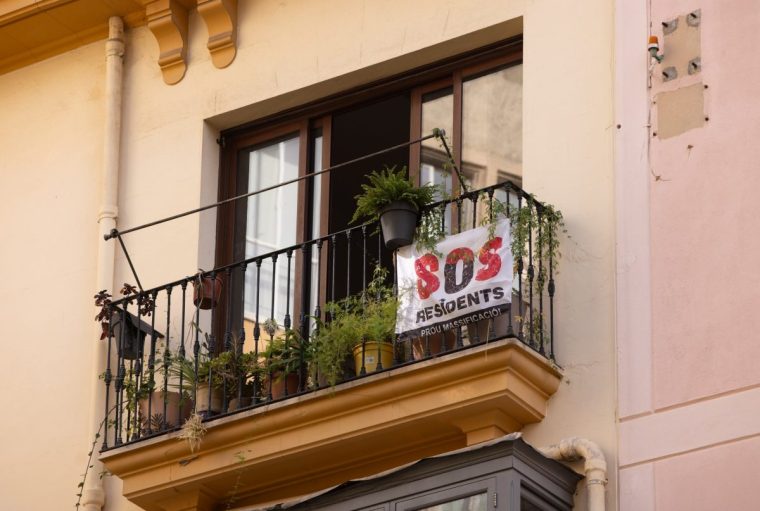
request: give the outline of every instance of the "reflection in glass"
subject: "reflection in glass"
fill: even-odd
[[[423,135],[430,134],[435,127],[446,131],[449,145],[453,134],[453,95],[451,87],[422,96],[422,108],[421,131]],[[452,191],[452,180],[454,176],[444,170],[444,164],[447,160],[447,156],[438,139],[433,138],[421,142],[420,183],[422,185],[430,183],[440,185],[446,194],[439,194],[438,200],[450,195]],[[447,206],[445,215],[446,219],[446,231],[451,233],[451,206]]]
[[[486,511],[487,507],[487,493],[484,493],[475,495],[440,504],[419,509],[418,511]]]
[[[472,187],[478,189],[508,179],[520,184],[522,173],[522,64],[506,68],[463,82],[462,128],[462,170],[471,181]]]
[[[292,184],[248,198],[247,209],[245,257],[250,258],[296,244],[297,184]],[[249,155],[248,193],[298,177],[299,138],[295,137],[253,150]],[[258,301],[258,317],[261,322],[273,316],[281,326],[286,313],[288,264],[286,255],[278,257],[275,271],[271,259],[262,261]],[[251,265],[245,275],[245,317],[252,320],[256,318],[257,293],[255,265]],[[290,306],[292,315],[295,259],[292,259],[290,275]],[[273,271],[276,281],[273,295]],[[274,300],[274,316],[272,312],[272,300]]]
[[[321,223],[321,184],[322,176],[311,178],[313,189],[312,226],[311,239],[319,238],[322,234],[320,230]],[[313,313],[314,308],[318,300],[318,285],[317,287],[319,269],[318,264],[318,252],[316,246],[312,246],[311,253],[310,311],[304,311],[308,314]],[[321,134],[313,138],[312,168],[311,172],[318,172],[322,170],[322,152],[323,138]]]
[[[462,133],[462,171],[473,190],[509,180],[520,186],[522,174],[522,65],[520,64],[467,80],[463,84]],[[479,223],[486,212],[485,204],[479,204],[477,212],[474,218],[471,205],[467,202],[463,208],[464,229],[472,227],[472,223]],[[503,201],[507,197],[500,193],[496,197]]]

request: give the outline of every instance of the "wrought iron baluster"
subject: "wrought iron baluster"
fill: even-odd
[[[237,350],[238,360],[242,360],[246,336],[245,331],[245,314],[243,310],[241,314],[241,321],[238,339],[236,348]],[[241,366],[238,377],[238,390],[237,394],[238,400],[238,409],[243,408],[243,387],[246,386],[248,374],[244,374],[243,368]],[[240,280],[244,290],[246,283],[246,277],[247,263],[240,264],[241,273]],[[251,397],[251,404],[255,404],[255,395]],[[230,302],[228,306],[230,309],[230,315],[232,312],[232,302]],[[258,360],[255,360],[255,366],[257,369]],[[230,282],[228,287],[232,288],[232,283]]]
[[[544,319],[543,308],[543,300],[545,277],[543,267],[543,258],[542,217],[541,209],[536,204],[537,222],[537,242],[538,274],[537,288],[539,304],[539,310],[537,318],[538,324],[538,339],[539,353],[545,354],[543,330],[543,323]]]
[[[346,287],[346,297],[352,296],[351,295],[350,283],[351,279],[351,234],[352,230],[348,230],[346,233],[347,259]]]
[[[535,326],[534,319],[533,292],[534,271],[533,250],[533,232],[532,211],[533,203],[529,199],[527,206],[530,210],[530,218],[528,224],[528,271],[527,269],[529,292],[529,313],[528,336],[528,341],[530,346],[535,346],[534,341],[534,330]]]
[[[180,337],[179,342],[177,363],[179,368],[184,366],[186,355],[185,341],[186,329],[185,331],[186,319],[187,287],[188,282],[185,278],[180,285],[182,293]],[[178,379],[179,402],[178,405],[178,424],[171,426],[182,426],[181,422],[183,417],[183,410],[185,398],[183,373],[180,369]],[[165,394],[164,398],[166,399],[168,393],[165,388]],[[167,342],[168,340],[168,330],[167,332]]]
[[[148,362],[149,380],[149,387],[151,391],[148,396],[148,405],[149,415],[147,423],[147,434],[149,435],[153,433],[152,422],[150,415],[153,409],[153,390],[156,384],[155,375],[155,358],[157,337],[155,333],[155,302],[157,295],[157,291],[153,291],[151,295],[151,342]]]
[[[213,415],[212,404],[214,391],[213,386],[214,373],[211,362],[216,358],[216,338],[215,334],[216,316],[216,281],[217,275],[215,270],[210,273],[212,290],[211,309],[211,327],[210,332],[207,337],[207,347],[209,360],[208,371],[208,383],[207,381],[208,390],[206,414],[208,418]]]
[[[253,331],[254,341],[254,358],[258,363],[260,350],[259,351],[260,331],[260,316],[259,312],[260,304],[260,279],[262,259],[256,259],[256,295],[255,318],[255,323]],[[259,371],[254,374],[254,399],[256,399],[261,391],[261,381]]]
[[[316,338],[317,340],[321,321],[321,309],[320,304],[322,299],[321,292],[322,260],[322,247],[323,243],[322,238],[316,241],[317,257],[316,294],[314,314],[315,320],[315,330]],[[320,386],[319,382],[321,371],[318,363],[317,362],[315,373],[315,381],[318,388]],[[317,344],[314,348],[315,357],[318,357],[320,346]]]
[[[233,297],[232,292],[232,267],[228,267],[225,272],[227,285],[227,300],[224,342],[224,352],[230,352],[230,369],[238,367],[232,359],[235,355],[232,336],[232,308],[231,306]],[[226,412],[228,408],[228,396],[230,389],[228,389],[228,375],[224,374],[222,377],[222,413]]]
[[[119,341],[118,358],[118,366],[115,386],[116,396],[116,412],[115,427],[116,431],[115,446],[119,446],[123,443],[122,436],[124,397],[124,384],[126,373],[126,367],[124,361],[124,339],[126,327],[128,305],[125,300],[122,304]]]
[[[193,401],[195,409],[197,410],[199,402],[198,401],[198,384],[199,366],[201,353],[200,348],[201,348],[200,341],[200,307],[196,306],[195,311],[195,322],[194,326],[195,332],[195,339],[193,347],[193,373],[194,373],[192,385],[193,385]]]
[[[136,344],[135,349],[136,357],[133,363],[133,367],[134,387],[135,391],[132,405],[134,410],[132,428],[132,434],[130,440],[135,440],[139,439],[141,431],[141,423],[142,417],[140,417],[139,397],[143,391],[142,384],[142,356],[141,321],[141,309],[140,304],[142,300],[142,294],[138,294],[136,299],[137,303],[136,309],[137,327],[137,335],[135,340]]]
[[[108,326],[106,342],[107,342],[107,348],[106,369],[104,374],[105,394],[104,427],[104,432],[101,450],[103,451],[108,449],[109,418],[111,410],[110,409],[110,389],[112,378],[111,366],[113,327],[113,308],[110,306],[107,307],[108,315]]]
[[[524,341],[526,340],[525,329],[525,322],[523,302],[523,277],[524,263],[523,258],[521,255],[517,261],[518,291],[518,298],[517,317],[519,317],[519,325],[518,336]],[[517,213],[519,222],[519,215],[521,215],[522,206],[522,197],[518,194],[518,206]],[[522,255],[524,249],[520,247]]]
[[[550,359],[554,359],[554,306],[555,284],[553,274],[553,252],[552,248],[554,243],[553,236],[553,232],[550,228],[548,241],[549,245],[549,278],[548,285],[549,307],[549,327],[550,331],[549,336],[549,350],[548,354]]]
[[[457,213],[457,233],[461,233],[462,221],[462,205],[463,201],[461,195],[456,199]],[[456,331],[456,348],[460,348],[463,347],[463,339],[462,328],[459,324]]]
[[[165,346],[163,361],[163,372],[164,376],[163,387],[163,410],[162,431],[166,430],[167,408],[167,398],[168,378],[169,368],[171,361],[170,333],[171,311],[171,297],[172,287],[168,286],[166,289],[167,297],[167,310]]]

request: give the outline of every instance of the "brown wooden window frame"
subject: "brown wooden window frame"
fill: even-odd
[[[420,138],[423,96],[427,93],[449,87],[453,89],[453,133],[449,134],[456,165],[461,167],[462,137],[462,83],[468,79],[522,62],[522,38],[518,37],[475,51],[440,61],[379,82],[370,84],[288,111],[222,132],[220,137],[221,145],[218,199],[223,200],[246,192],[237,190],[238,160],[242,152],[297,133],[299,140],[298,176],[303,176],[311,172],[312,133],[321,129],[322,139],[322,155],[321,168],[330,167],[331,127],[332,113],[342,108],[346,108],[404,91],[411,94],[409,140]],[[298,207],[296,231],[296,244],[328,234],[330,190],[329,173],[320,175],[321,186],[320,233],[309,233],[309,227],[312,222],[309,211],[311,200],[308,193],[310,186],[305,179],[297,185]],[[219,208],[217,219],[216,252],[216,267],[233,263],[236,222],[236,205],[226,205]],[[293,312],[294,324],[301,312],[304,286],[302,253],[295,251],[295,279]],[[409,147],[409,171],[412,178],[419,181],[421,152],[419,143]],[[228,306],[224,292],[221,302],[217,308],[216,317],[226,318]],[[215,321],[214,331],[220,339],[224,329],[224,321]],[[326,297],[327,278],[321,279],[320,297]],[[327,274],[327,261],[323,260],[321,272],[324,278]],[[456,180],[452,180],[452,194],[460,191]]]

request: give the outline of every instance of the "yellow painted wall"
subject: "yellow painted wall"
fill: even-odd
[[[0,404],[6,418],[0,422],[0,492],[3,509],[38,510],[73,508],[77,484],[85,466],[88,440],[90,391],[93,375],[91,355],[95,345],[92,298],[95,292],[95,268],[97,235],[98,171],[102,157],[104,71],[103,44],[95,44],[0,77],[0,267],[4,276],[0,280]]]
[[[524,28],[524,187],[565,211],[570,240],[565,240],[557,296],[557,357],[567,376],[543,423],[525,429],[527,441],[539,446],[570,436],[585,436],[601,444],[612,467],[615,461],[613,300],[612,81],[612,5],[603,1],[559,3],[547,0],[515,1],[420,0],[413,2],[355,0],[240,1],[238,56],[228,69],[214,69],[206,49],[206,28],[197,14],[190,15],[189,70],[176,86],[165,86],[157,64],[158,46],[146,27],[128,31],[125,68],[119,226],[128,227],[214,200],[219,151],[214,141],[218,130],[504,38],[522,15]],[[91,305],[95,275],[97,180],[102,144],[104,64],[103,43],[97,43],[0,77],[0,231],[4,236],[0,258],[6,276],[0,285],[0,309],[5,341],[0,346],[0,383],[4,389],[21,388],[20,396],[5,390],[0,395],[4,410],[12,410],[21,401],[35,405],[12,421],[3,421],[0,442],[6,460],[0,469],[0,494],[9,495],[14,509],[58,509],[72,500],[87,448],[94,309]],[[145,288],[210,268],[213,260],[214,213],[207,212],[125,237]],[[118,495],[119,481],[109,481],[108,511],[131,509]],[[115,284],[133,280],[118,250]],[[48,482],[44,497],[35,491],[41,476]],[[27,505],[28,494],[46,500]],[[608,504],[616,501],[611,480]],[[52,453],[54,463],[39,466]]]

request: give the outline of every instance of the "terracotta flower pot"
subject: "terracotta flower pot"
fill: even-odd
[[[420,360],[426,358],[426,341],[430,351],[430,356],[434,357],[452,350],[456,347],[456,335],[452,332],[442,333],[429,336],[427,340],[423,337],[417,337],[412,340],[412,352],[414,360]]]
[[[282,376],[280,372],[272,373],[271,391],[272,395],[272,399],[277,399],[286,396],[286,389],[288,396],[298,393],[299,381],[299,377],[297,373],[290,373],[284,376]],[[265,393],[268,391],[268,387],[264,387]],[[264,383],[268,386],[268,381]]]
[[[197,279],[193,281],[194,290],[193,295],[193,303],[201,309],[207,310],[215,307],[218,303],[221,296],[222,288],[222,276],[217,274],[214,280],[209,276],[200,277],[200,285]]]
[[[189,397],[185,397],[182,401],[182,408],[180,417],[180,392],[172,391],[165,392],[161,390],[152,392],[150,400],[146,398],[140,400],[139,403],[140,414],[143,419],[143,429],[147,431],[148,420],[150,420],[151,431],[154,432],[164,429],[162,426],[164,422],[167,429],[171,429],[182,425],[191,415],[193,408],[193,402]],[[164,401],[166,398],[166,415],[164,418]],[[147,409],[150,403],[150,410]]]
[[[198,384],[196,397],[197,401],[197,405],[196,409],[199,415],[207,416],[221,413],[222,409],[223,395],[221,389],[213,387],[209,388],[208,382]],[[209,400],[209,393],[211,394],[210,401]]]

